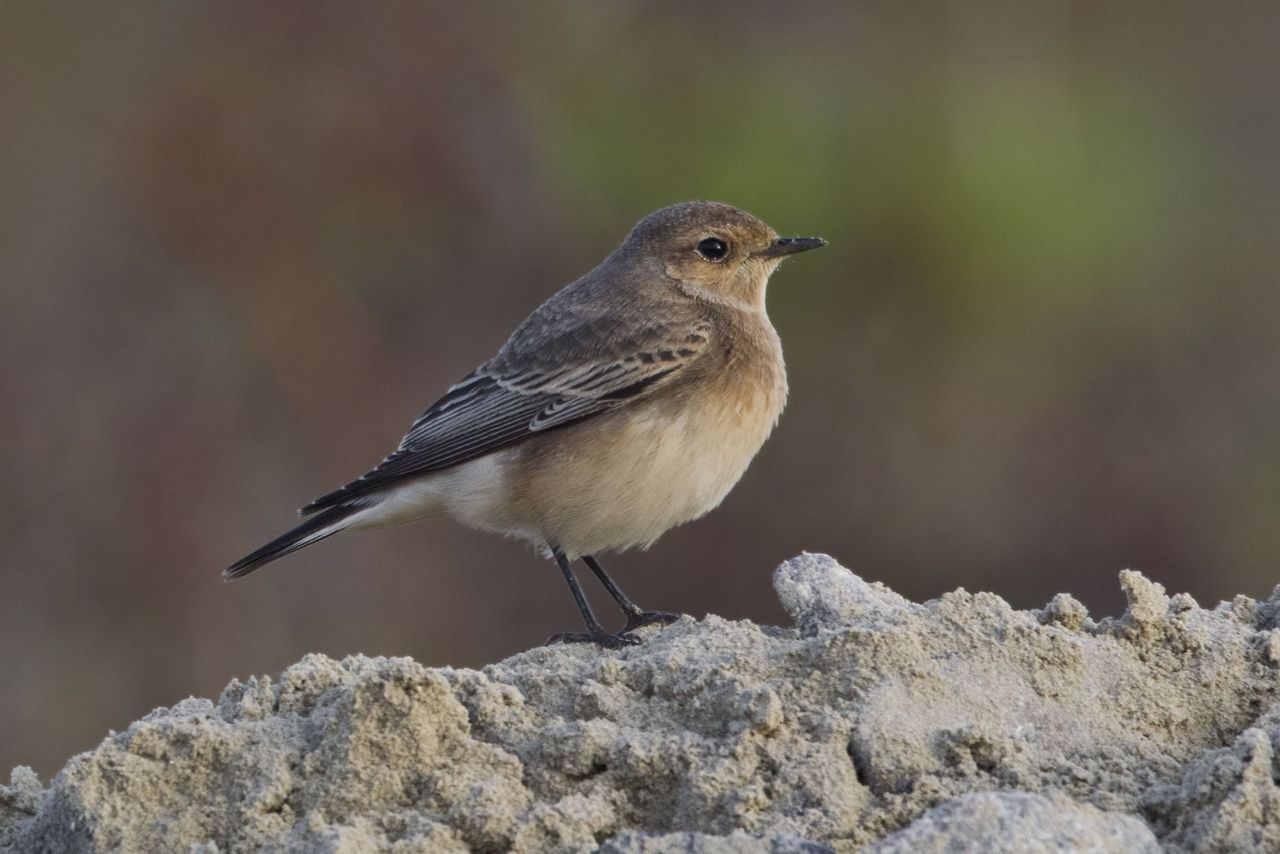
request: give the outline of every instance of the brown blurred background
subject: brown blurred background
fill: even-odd
[[[715,198],[748,208],[785,233],[822,234],[831,246],[791,263],[774,279],[769,302],[788,354],[793,398],[776,434],[719,511],[607,566],[643,606],[779,622],[770,570],[801,550],[822,551],[918,600],[961,586],[998,592],[1023,608],[1070,590],[1101,615],[1119,611],[1116,571],[1130,566],[1207,604],[1238,592],[1263,597],[1280,576],[1280,8],[1275,4],[580,3],[548,4],[20,4],[0,13],[0,769],[27,762],[44,774],[155,706],[217,693],[230,677],[277,672],[306,652],[411,655],[430,665],[481,666],[579,623],[559,573],[521,546],[440,521],[323,543],[230,587],[218,575],[226,564],[292,523],[294,508],[376,463],[433,397],[493,352],[527,311],[598,261],[642,214],[680,199]]]

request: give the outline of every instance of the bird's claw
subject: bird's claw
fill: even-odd
[[[627,621],[619,636],[625,635],[639,628],[655,624],[668,625],[679,620],[682,615],[674,613],[661,611],[638,611],[627,615]]]
[[[609,649],[620,649],[625,647],[640,644],[639,639],[624,632],[616,635],[600,630],[601,631],[577,632],[563,632],[553,635],[546,641],[546,645],[577,643],[593,643]]]

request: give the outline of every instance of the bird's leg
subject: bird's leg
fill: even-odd
[[[606,573],[593,556],[585,555],[582,559],[604,586],[623,612],[627,622],[619,634],[624,635],[638,628],[656,623],[666,625],[678,620],[680,615],[661,611],[645,611],[632,602],[621,589]]]
[[[583,591],[572,571],[568,559],[560,548],[554,545],[549,547],[570,588],[587,628],[587,632],[564,632],[556,634],[549,638],[547,643],[595,643],[607,648],[615,649],[638,643],[636,638],[609,634],[601,625],[595,616]]]

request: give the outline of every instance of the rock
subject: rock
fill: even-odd
[[[931,810],[906,828],[891,835],[868,849],[866,854],[925,854],[966,851],[988,854],[1072,854],[1094,851],[1098,854],[1161,854],[1161,846],[1146,825],[1136,818],[1106,812],[1062,798],[1051,798],[1019,792],[984,792],[955,798]]]
[[[860,621],[891,620],[912,610],[912,604],[880,583],[868,584],[827,555],[805,553],[780,566],[774,573],[774,588],[783,607],[803,634],[811,635],[822,629],[833,629]]]
[[[1041,623],[1054,623],[1071,630],[1077,630],[1082,628],[1088,618],[1088,612],[1084,605],[1068,593],[1057,593],[1038,615]]]
[[[44,795],[44,791],[34,771],[27,766],[17,766],[11,773],[9,786],[0,786],[0,846],[4,846],[10,833],[36,815]]]
[[[1275,705],[1251,727],[1236,737],[1231,746],[1204,752],[1188,765],[1178,779],[1151,788],[1142,796],[1141,809],[1163,835],[1169,849],[1187,851],[1280,851],[1280,788],[1277,784],[1280,767],[1280,706]]]
[[[407,659],[306,657],[279,677],[233,681],[216,701],[190,699],[152,713],[69,763],[45,791],[29,770],[19,768],[0,790],[0,851],[434,851],[797,852],[873,850],[1158,850],[1254,850],[1280,847],[1276,775],[1280,692],[1276,671],[1277,598],[1261,604],[1243,597],[1209,611],[1130,572],[1121,577],[1130,604],[1123,617],[1093,621],[1075,599],[1059,595],[1042,611],[1016,611],[997,596],[960,590],[919,605],[857,577],[826,556],[806,554],[779,567],[774,586],[796,627],[778,630],[714,617],[643,630],[644,644],[615,651],[576,645],[538,648],[477,671],[426,667]]]
[[[788,836],[757,838],[739,830],[725,837],[693,832],[653,835],[627,831],[612,839],[599,848],[599,854],[831,854],[833,849],[810,841]]]

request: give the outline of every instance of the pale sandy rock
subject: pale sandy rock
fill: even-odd
[[[3,843],[5,830],[19,827],[36,815],[44,795],[44,791],[35,772],[30,767],[18,766],[11,771],[9,786],[0,786],[0,843]]]
[[[830,854],[834,850],[827,846],[790,836],[754,837],[742,831],[723,836],[692,832],[652,835],[626,830],[599,848],[600,854]]]
[[[1160,854],[1161,847],[1148,827],[1136,818],[1110,813],[1060,797],[1052,798],[1020,792],[986,792],[966,795],[949,801],[931,810],[910,825],[868,848],[866,854],[946,854],[950,852],[981,852],[985,854]]]
[[[1141,807],[1155,828],[1162,833],[1166,846],[1174,851],[1280,851],[1280,743],[1280,705],[1274,705],[1254,725],[1236,737],[1230,746],[1205,752],[1191,762],[1179,778],[1166,784],[1153,786],[1142,798]]]
[[[774,575],[774,588],[781,604],[802,634],[812,635],[823,629],[833,629],[858,623],[873,625],[883,622],[891,622],[919,608],[880,583],[867,583],[827,555],[805,553],[779,566]]]
[[[253,678],[229,685],[217,702],[192,699],[155,712],[71,761],[46,789],[24,768],[0,789],[0,851],[591,851],[854,851],[875,843],[963,851],[994,824],[1010,828],[1010,850],[1141,850],[1153,838],[1177,851],[1280,848],[1277,778],[1279,681],[1276,673],[1280,595],[1261,603],[1242,597],[1208,611],[1132,572],[1121,577],[1129,605],[1122,617],[1093,620],[1076,600],[1061,594],[1040,611],[1015,611],[995,595],[959,590],[921,605],[908,602],[882,585],[866,583],[824,555],[803,555],[777,569],[774,586],[796,627],[780,629],[710,617],[645,631],[645,644],[613,652],[582,645],[537,648],[477,671],[426,668],[410,660],[308,656],[274,680]],[[1054,849],[1053,838],[1079,847]]]

